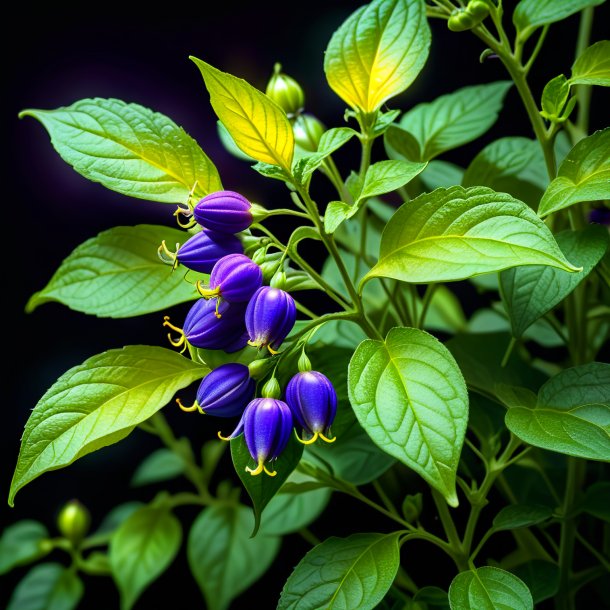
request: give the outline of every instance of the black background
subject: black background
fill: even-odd
[[[2,413],[2,462],[0,496],[7,495],[24,424],[41,394],[66,370],[100,351],[134,343],[165,344],[161,312],[130,320],[95,319],[51,303],[27,316],[22,310],[30,294],[43,287],[64,257],[83,241],[116,224],[131,225],[146,222],[172,224],[173,206],[131,199],[107,190],[75,173],[52,149],[46,132],[34,119],[17,120],[17,113],[24,108],[56,108],[86,97],[114,97],[148,106],[171,117],[197,140],[218,167],[226,188],[236,190],[272,208],[291,205],[283,185],[264,179],[224,151],[217,138],[214,117],[198,69],[187,59],[190,53],[263,89],[276,60],[305,87],[307,108],[329,126],[341,126],[344,105],[327,86],[322,69],[323,52],[332,33],[359,3],[317,0],[304,3],[240,3],[227,1],[204,11],[176,1],[161,12],[148,8],[125,12],[125,6],[97,6],[94,17],[78,11],[64,14],[23,8],[19,17],[4,23],[18,43],[4,44],[3,145],[4,226],[3,280],[5,356]],[[0,502],[1,526],[26,518],[40,519],[53,531],[56,514],[65,501],[76,496],[92,510],[94,527],[113,505],[131,499],[149,500],[157,489],[132,490],[127,484],[136,465],[158,443],[140,431],[120,443],[86,457],[67,469],[45,474],[18,493],[15,510]],[[408,92],[391,101],[390,107],[406,109],[462,86],[508,78],[498,60],[478,61],[483,45],[469,33],[451,34],[443,22],[434,22],[429,62]],[[168,573],[142,596],[137,608],[183,608],[204,607],[198,590],[189,575],[183,551]],[[544,82],[562,72],[568,74],[573,58],[578,18],[551,27],[548,40],[531,76],[535,96],[539,98]],[[285,539],[282,559],[276,562],[267,577],[234,605],[252,607],[252,595],[261,600],[254,607],[273,608],[285,579],[309,546],[295,535]],[[533,135],[515,90],[510,91],[499,122],[483,139],[445,157],[464,165],[488,142],[504,135]],[[419,583],[448,586],[452,572],[451,565],[427,546],[412,545],[405,556],[405,565]],[[324,524],[312,526],[319,536],[350,533],[350,522],[357,516],[361,532],[369,529],[369,515],[350,501],[334,496]],[[118,608],[118,596],[107,580],[86,577],[87,591],[82,608]],[[179,433],[188,434],[196,446],[216,431],[194,426],[192,419],[169,408],[166,415]],[[591,131],[607,124],[607,95],[596,89],[593,99]],[[3,608],[15,583],[26,571],[22,568],[3,578],[0,603]],[[597,13],[592,40],[602,39],[605,7]],[[196,513],[182,508],[180,514],[187,523]]]

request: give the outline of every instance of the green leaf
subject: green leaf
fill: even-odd
[[[76,608],[84,593],[84,585],[76,573],[57,563],[45,563],[35,567],[27,573],[14,590],[6,610],[72,610]]]
[[[95,536],[114,532],[118,527],[134,513],[145,505],[141,502],[137,501],[131,501],[116,506],[105,516],[97,531],[96,529]]]
[[[176,392],[206,374],[207,369],[168,349],[148,346],[129,346],[125,348],[104,352],[67,371],[43,396],[29,418],[22,439],[18,461],[11,485],[9,500],[11,507],[18,490],[45,472],[67,466],[84,455],[125,438],[139,423],[149,418],[168,402]]]
[[[583,500],[579,507],[580,509],[597,518],[610,523],[610,506],[608,502],[610,495],[610,482],[600,481],[587,488]]]
[[[557,305],[578,286],[597,264],[607,250],[609,240],[607,231],[603,226],[591,225],[585,229],[577,232],[567,230],[554,236],[567,259],[582,267],[582,271],[575,273],[569,273],[546,266],[538,266],[518,267],[504,271],[500,274],[501,294],[511,321],[513,336],[520,337],[537,320]]]
[[[440,187],[448,187],[461,184],[464,176],[464,169],[454,164],[444,161],[438,160],[434,160],[429,162],[425,170],[420,175],[420,179],[428,191],[432,191]]]
[[[365,176],[363,186],[359,196],[358,201],[394,191],[408,183],[416,176],[425,169],[427,163],[420,163],[397,160],[387,160],[375,163],[369,167]]]
[[[128,104],[119,100],[95,98],[81,100],[70,106],[48,111],[42,110],[24,110],[19,116],[31,116],[40,121],[50,134],[53,146],[64,160],[83,176],[110,189],[129,196],[165,203],[187,203],[191,190],[198,197],[223,189],[220,178],[214,165],[193,139],[167,117],[136,104]]]
[[[326,233],[330,234],[334,233],[341,223],[355,215],[359,210],[358,206],[348,204],[342,201],[331,201],[327,206],[324,216],[324,229]]]
[[[230,441],[232,460],[237,473],[253,503],[255,520],[252,535],[256,535],[261,523],[261,516],[266,506],[276,494],[298,464],[303,453],[304,446],[291,435],[287,446],[279,457],[273,462],[272,467],[277,474],[272,477],[264,473],[254,476],[245,470],[248,466],[252,468],[256,466],[246,445],[243,435],[236,437]]]
[[[171,267],[161,262],[156,251],[164,239],[171,249],[178,243],[184,243],[190,236],[183,231],[156,225],[140,225],[132,227],[116,227],[106,231],[78,246],[62,264],[45,288],[32,296],[25,307],[28,314],[44,303],[54,301],[59,302],[77,311],[104,317],[118,318],[135,316],[165,309],[179,303],[195,299],[198,295],[192,284],[185,281],[183,272],[172,272]]]
[[[175,478],[184,473],[185,465],[181,457],[174,452],[165,448],[161,448],[150,454],[138,467],[131,480],[131,485],[135,487],[161,482]]]
[[[536,264],[553,266],[568,271],[580,271],[566,260],[546,225],[522,202],[504,193],[499,193],[484,187],[463,188],[457,186],[424,194],[400,207],[387,225],[382,236],[379,261],[364,278],[363,283],[374,277],[387,277],[413,283],[425,283],[458,280],[515,266]]]
[[[406,90],[420,72],[428,56],[430,41],[430,31],[427,23],[424,4],[419,0],[375,0],[369,4],[360,8],[351,15],[332,36],[325,53],[324,68],[329,85],[349,106],[367,113],[372,113],[390,98]]]
[[[368,610],[375,608],[382,600],[392,584],[399,567],[400,559],[398,541],[401,533],[396,532],[389,534],[364,533],[354,534],[346,538],[331,537],[309,551],[296,567],[286,582],[278,606],[278,610],[315,610],[321,608],[332,608]]]
[[[217,123],[217,132],[220,140],[225,150],[238,159],[252,163],[256,161],[252,157],[242,152],[240,148],[236,144],[231,135],[220,120]]]
[[[534,32],[537,27],[550,24],[564,19],[575,13],[580,11],[585,8],[602,4],[605,0],[521,0],[515,9],[513,16],[513,22],[518,31],[518,36],[524,41]]]
[[[403,115],[400,121],[400,127],[414,136],[421,148],[421,160],[427,161],[447,151],[476,139],[488,130],[495,122],[502,107],[503,100],[512,83],[508,81],[499,81],[494,83],[465,87],[449,94],[444,95],[429,103],[419,104]]]
[[[266,536],[262,532],[254,538],[250,537],[253,526],[253,519],[251,510],[243,506],[230,504],[217,504],[203,510],[193,524],[189,535],[187,552],[190,568],[205,598],[208,610],[226,610],[234,598],[247,589],[267,571],[279,551],[280,539],[274,536]]]
[[[487,566],[458,574],[453,580],[449,589],[449,602],[452,610],[533,610],[533,601],[531,593],[525,584],[517,577],[509,572],[494,567]]]
[[[438,609],[443,610],[449,610],[450,606],[449,607],[448,594],[443,589],[433,586],[426,586],[419,589],[413,598],[413,600],[427,604],[430,610]]]
[[[422,153],[418,140],[410,133],[396,124],[392,124],[388,128],[384,135],[384,145],[388,158],[396,160],[404,160],[414,162],[422,161]]]
[[[606,40],[602,40],[585,49],[581,55],[577,58],[572,67],[572,75],[570,79],[570,84],[598,85],[603,86],[610,86],[610,41]]]
[[[279,493],[272,498],[265,510],[264,517],[260,532],[266,535],[284,535],[295,532],[308,525],[312,522],[324,511],[330,499],[331,491],[324,488],[301,492],[286,491],[283,487]],[[295,471],[288,477],[287,484],[297,485],[311,482],[314,480]]]
[[[279,166],[290,172],[295,147],[293,131],[285,112],[267,96],[242,79],[221,71],[201,60],[191,57],[201,72],[207,89],[210,95],[210,102],[215,112],[241,151],[261,162]]]
[[[544,88],[541,101],[542,108],[541,115],[546,119],[552,121],[564,120],[568,117],[563,118],[562,112],[567,102],[570,91],[570,84],[564,75],[562,74],[548,82]]]
[[[511,407],[506,414],[505,422],[508,428],[522,440],[537,447],[577,457],[594,460],[610,461],[610,364],[598,363],[589,363],[562,371],[543,385],[539,392],[536,405],[524,405]]]
[[[534,604],[537,604],[554,596],[557,592],[559,588],[560,570],[556,564],[546,561],[535,559],[519,566],[514,569],[513,573],[524,582],[531,592]]]
[[[44,548],[43,541],[49,538],[49,534],[43,524],[32,520],[22,520],[7,527],[4,530],[0,539],[0,575],[7,573],[17,566],[28,564],[47,554],[50,549]]]
[[[179,521],[167,508],[147,506],[130,516],[113,535],[110,546],[110,560],[113,576],[121,594],[121,610],[129,610],[147,587],[167,569],[174,559],[180,547],[182,536],[182,529]]]
[[[553,513],[552,509],[548,506],[536,505],[510,505],[501,509],[493,519],[493,528],[497,531],[509,530],[526,527],[539,524],[551,518]]]
[[[581,202],[601,200],[610,198],[610,128],[606,128],[578,142],[570,152],[559,168],[557,177],[550,183],[540,203],[538,214],[543,217]]]
[[[391,329],[384,341],[367,340],[360,344],[350,362],[348,377],[348,392],[352,406],[361,425],[380,448],[420,474],[427,482],[443,494],[451,506],[458,506],[458,501],[455,489],[455,478],[468,418],[468,396],[464,379],[452,355],[439,341],[424,331],[410,328]]]

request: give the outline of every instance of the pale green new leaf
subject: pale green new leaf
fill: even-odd
[[[610,128],[606,128],[578,142],[560,165],[557,176],[549,185],[541,200],[538,213],[542,217],[580,202],[600,200],[610,198]]]
[[[546,119],[557,121],[567,118],[562,116],[562,112],[567,102],[570,91],[570,83],[562,73],[547,83],[544,88],[541,100],[542,110],[540,114]]]
[[[409,182],[425,169],[427,163],[421,163],[398,160],[388,160],[375,163],[368,168],[358,200],[362,200],[368,198],[391,192],[403,186]]]
[[[548,265],[568,271],[580,270],[567,261],[546,225],[522,202],[504,193],[499,193],[484,187],[463,188],[456,186],[424,194],[400,207],[388,223],[382,235],[379,261],[364,278],[363,283],[375,277],[388,277],[412,283],[423,283],[459,280],[520,265]]]
[[[164,239],[170,248],[189,239],[189,234],[177,229],[153,225],[139,225],[132,227],[115,227],[102,233],[78,246],[63,262],[44,289],[32,295],[26,306],[26,312],[31,312],[43,303],[54,301],[59,302],[77,311],[102,317],[121,318],[135,316],[166,309],[179,303],[195,299],[198,295],[192,284],[184,280],[184,273],[172,271],[171,266],[163,263],[158,257],[157,250]]]
[[[570,273],[547,266],[538,266],[516,267],[502,272],[500,276],[501,294],[511,321],[513,336],[520,337],[538,319],[557,305],[592,271],[607,250],[609,238],[605,227],[590,225],[584,231],[576,232],[568,230],[555,235],[557,242],[566,257],[583,268],[580,272]]]
[[[262,532],[251,538],[254,522],[252,511],[242,505],[228,504],[217,504],[203,510],[193,524],[189,535],[187,551],[191,571],[205,598],[208,610],[226,610],[233,599],[246,590],[266,572],[279,550],[280,538],[266,535]]]
[[[485,566],[480,568],[460,573],[453,580],[449,589],[449,599],[451,610],[533,610],[533,598],[528,588],[516,575],[495,567]]]
[[[595,362],[564,370],[544,384],[539,391],[536,404],[525,404],[513,406],[506,413],[505,422],[510,431],[522,440],[537,447],[581,458],[604,461],[610,461],[610,364]]]
[[[270,98],[244,80],[219,70],[199,59],[191,57],[201,72],[207,89],[210,95],[210,102],[216,114],[242,152],[261,162],[279,166],[290,172],[295,144],[292,128],[285,112]]]
[[[171,450],[166,448],[161,448],[148,455],[140,464],[134,474],[131,481],[131,485],[135,487],[156,483],[173,479],[183,474],[185,467],[184,461],[178,454]]]
[[[457,506],[458,502],[455,487],[455,478],[468,418],[468,395],[464,379],[454,358],[444,345],[426,332],[411,328],[395,328],[390,331],[384,341],[366,340],[359,345],[350,362],[348,376],[348,394],[355,413],[361,425],[379,447],[411,468],[442,493],[450,505]]]
[[[610,86],[610,41],[606,40],[602,40],[589,47],[577,58],[572,67],[572,75],[569,82],[575,84]]]
[[[182,530],[179,520],[165,507],[147,506],[132,514],[113,535],[110,545],[110,562],[113,576],[121,594],[121,610],[129,610],[147,587],[169,567],[179,550],[182,538]]]
[[[18,566],[27,564],[45,555],[50,549],[43,547],[43,541],[49,538],[48,532],[42,523],[31,520],[21,520],[5,528],[0,539],[0,575],[4,574]]]
[[[424,3],[420,0],[375,0],[369,4],[360,8],[349,17],[333,35],[326,50],[324,68],[330,87],[351,107],[370,113],[378,109],[385,101],[407,89],[421,70],[428,56],[430,41],[430,32],[426,18]]]
[[[465,87],[449,94],[444,95],[429,103],[420,104],[404,114],[400,121],[400,128],[412,134],[419,143],[421,150],[421,160],[427,161],[444,152],[476,139],[490,128],[495,122],[502,107],[504,98],[512,83],[508,81],[499,81],[494,83]]]
[[[149,346],[128,346],[122,349],[110,350],[93,357],[66,372],[43,396],[30,416],[22,438],[20,453],[10,489],[9,502],[11,506],[18,490],[45,472],[67,466],[80,457],[125,438],[140,423],[152,416],[170,400],[177,390],[184,388],[207,373],[208,369],[168,349]]]
[[[50,134],[52,144],[63,159],[82,175],[110,189],[133,197],[166,203],[186,203],[192,190],[197,197],[222,189],[220,178],[214,165],[193,139],[167,117],[136,104],[130,104],[114,99],[93,98],[81,100],[70,106],[51,110],[24,110],[19,116],[32,116],[41,122]]]
[[[317,610],[321,608],[331,608],[335,610],[372,610],[380,603],[392,584],[400,563],[399,542],[400,532],[390,534],[362,533],[352,535],[346,538],[331,537],[309,551],[296,567],[284,586],[277,610]]]
[[[27,573],[14,590],[6,610],[74,610],[78,605],[84,593],[83,583],[76,573],[57,563],[45,563],[35,567]]]
[[[358,206],[348,204],[342,201],[332,201],[328,203],[324,216],[324,229],[326,233],[331,234],[339,227],[342,222],[352,217],[358,212],[359,208]]]

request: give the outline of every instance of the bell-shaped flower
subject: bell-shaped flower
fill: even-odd
[[[245,317],[247,330],[249,334],[249,344],[259,348],[267,347],[271,353],[277,353],[278,348],[293,328],[296,318],[296,306],[293,298],[286,292],[277,288],[263,286],[254,294],[247,307]]]
[[[238,193],[231,191],[219,191],[210,194],[199,201],[193,211],[194,218],[200,225],[207,229],[223,233],[234,234],[242,231],[248,228],[252,222],[251,203],[244,197]]]

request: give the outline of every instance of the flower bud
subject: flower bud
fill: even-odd
[[[274,67],[274,72],[267,85],[266,90],[266,94],[282,108],[287,114],[290,117],[299,113],[302,109],[304,105],[304,94],[303,90],[296,80],[281,72],[281,65],[277,62]]]
[[[252,224],[251,204],[247,199],[238,193],[231,191],[219,191],[206,196],[198,202],[193,211],[194,218],[204,228],[222,233],[236,234],[246,229]]]
[[[262,358],[260,359],[256,359],[249,363],[248,367],[250,376],[255,379],[262,379],[268,372],[273,364],[273,360],[269,358]]]
[[[407,495],[403,502],[402,511],[406,521],[412,523],[418,519],[422,511],[423,505],[423,497],[421,493],[418,493],[413,495]]]
[[[302,114],[298,116],[293,125],[293,131],[296,144],[302,149],[308,152],[316,152],[322,135],[326,130],[325,126],[315,117],[310,114]]]
[[[248,367],[238,363],[227,363],[216,368],[203,378],[197,392],[197,403],[202,413],[223,417],[234,417],[242,414],[246,406],[253,399],[255,388],[255,381],[250,377]]]
[[[86,507],[76,500],[71,500],[63,507],[59,514],[57,521],[57,525],[60,532],[64,537],[71,541],[74,546],[78,545],[88,532],[90,523],[90,514]]]
[[[281,388],[279,383],[276,377],[272,376],[264,385],[261,392],[262,396],[266,398],[279,398],[281,394]]]
[[[276,351],[293,327],[296,319],[296,308],[294,300],[288,293],[280,289],[264,286],[254,294],[247,307],[245,317],[246,328],[249,335],[249,344],[259,348],[267,347],[271,353],[277,353]]]
[[[243,432],[246,445],[251,456],[257,465],[254,469],[247,467],[247,471],[254,476],[264,472],[270,476],[275,476],[277,473],[268,469],[265,465],[266,462],[277,459],[288,443],[293,427],[293,420],[291,410],[285,402],[272,398],[256,398],[249,403],[245,410],[241,420],[234,432],[228,438],[234,438]]]
[[[208,298],[218,297],[231,303],[247,302],[262,285],[263,277],[261,269],[246,256],[242,254],[231,254],[220,259],[211,271],[209,289],[202,288],[200,282],[196,283],[198,290],[203,297]]]
[[[335,438],[330,438],[330,427],[335,418],[337,406],[337,397],[334,387],[328,378],[320,372],[314,371],[298,372],[289,382],[286,388],[286,399],[295,420],[303,430],[310,437],[306,440],[298,439],[305,444],[310,444],[316,441],[318,437],[327,442],[333,442]]]
[[[287,282],[287,277],[285,272],[278,270],[273,276],[270,281],[270,286],[274,288],[285,290]]]
[[[461,8],[454,10],[448,20],[448,28],[452,31],[458,32],[468,30],[473,28],[483,21],[487,16],[489,12],[489,6],[482,0],[471,0],[465,8]]]
[[[233,235],[225,233],[220,233],[204,229],[193,236],[180,247],[176,254],[176,258],[179,263],[194,271],[209,274],[218,260],[230,254],[239,254],[243,253],[243,248],[239,239]]]

